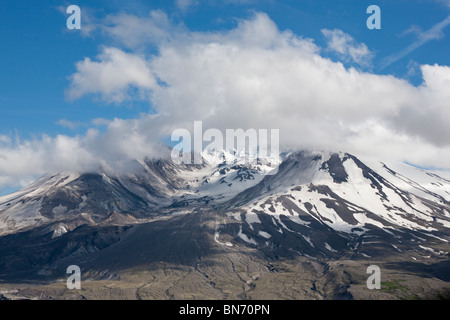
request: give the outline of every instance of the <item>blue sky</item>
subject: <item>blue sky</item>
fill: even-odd
[[[240,21],[250,19],[257,13],[264,13],[277,27],[280,32],[288,30],[297,37],[309,39],[319,48],[321,57],[371,75],[390,75],[396,79],[406,81],[414,87],[420,87],[423,81],[420,65],[450,66],[450,20],[450,3],[446,1],[431,0],[411,1],[404,0],[390,1],[371,1],[361,0],[327,1],[308,0],[274,1],[231,0],[123,1],[110,0],[68,1],[43,0],[39,1],[9,0],[2,3],[0,14],[0,136],[11,139],[2,152],[23,148],[30,142],[41,139],[43,133],[51,139],[60,135],[70,137],[85,136],[88,129],[93,128],[100,131],[107,131],[109,127],[93,123],[94,119],[123,120],[143,119],[150,113],[158,113],[158,99],[148,98],[152,94],[136,85],[126,89],[139,91],[131,95],[127,90],[127,98],[113,99],[106,97],[103,89],[91,92],[86,89],[80,94],[71,97],[74,87],[73,74],[82,74],[76,65],[88,58],[92,61],[99,61],[99,56],[105,48],[119,48],[121,52],[135,55],[150,60],[157,56],[164,45],[155,40],[132,46],[101,28],[116,23],[114,18],[125,14],[148,22],[149,12],[158,12],[169,21],[165,32],[189,33],[191,38],[197,33],[206,38],[209,33],[219,35],[238,28]],[[42,173],[44,167],[39,167],[34,172],[28,171],[22,175],[19,168],[0,184],[0,194],[9,192]],[[71,3],[80,6],[82,14],[82,30],[68,30],[65,24],[69,15],[64,12]],[[367,7],[374,3],[381,8],[381,30],[370,30],[366,27]],[[330,39],[349,41],[343,49],[351,51],[340,52],[331,44]],[[3,162],[0,175],[7,176],[9,171],[8,162]],[[439,147],[447,144],[436,140],[432,144]],[[444,166],[424,161],[419,165]],[[350,55],[354,51],[363,61]],[[15,174],[21,182],[13,184]]]

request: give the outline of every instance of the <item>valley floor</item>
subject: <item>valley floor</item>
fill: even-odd
[[[82,275],[81,289],[68,290],[65,277],[53,282],[8,283],[0,281],[0,299],[39,299],[136,300],[229,300],[293,300],[352,299],[361,300],[430,299],[450,299],[450,262],[446,260],[439,261],[434,258],[426,263],[413,263],[396,259],[379,261],[355,260],[342,259],[324,262],[304,257],[293,259],[282,259],[268,263],[249,252],[230,252],[232,253],[214,255],[199,260],[195,266],[177,265],[164,262],[156,263],[150,266],[134,268],[111,274],[90,271]],[[366,273],[368,265],[378,265],[381,270],[381,289],[368,289],[366,282],[370,274]]]

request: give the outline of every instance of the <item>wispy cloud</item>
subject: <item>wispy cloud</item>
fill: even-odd
[[[183,11],[185,11],[191,7],[197,5],[198,3],[197,1],[193,0],[176,0],[175,3],[178,8]]]
[[[445,36],[443,31],[450,23],[450,15],[445,18],[445,19],[438,23],[428,30],[423,32],[415,26],[409,28],[402,34],[413,33],[417,33],[417,40],[403,50],[399,52],[389,56],[383,59],[381,69],[383,69],[396,62],[409,54],[420,47],[432,40],[442,39]]]
[[[359,43],[352,37],[348,34],[338,29],[329,30],[327,29],[322,29],[321,32],[325,37],[327,41],[327,50],[332,51],[338,54],[338,56],[346,62],[351,62],[366,67],[371,65],[373,54],[364,43]]]
[[[57,121],[56,124],[62,127],[67,128],[73,130],[75,130],[76,129],[82,125],[82,123],[77,121],[76,122],[68,120],[69,119],[61,119]]]

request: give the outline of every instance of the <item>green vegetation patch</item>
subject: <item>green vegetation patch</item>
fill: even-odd
[[[411,294],[409,289],[405,286],[400,283],[401,282],[405,280],[393,280],[389,281],[381,282],[381,291],[392,294],[397,294],[400,299],[413,300],[415,300],[419,298],[415,295]]]

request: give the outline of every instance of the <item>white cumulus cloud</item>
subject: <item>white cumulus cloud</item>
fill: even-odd
[[[71,76],[71,85],[67,93],[68,99],[76,99],[87,94],[100,94],[106,100],[113,102],[121,102],[129,97],[129,89],[134,87],[143,90],[148,90],[155,87],[156,82],[146,61],[142,57],[132,54],[127,53],[117,48],[105,47],[102,53],[97,57],[99,61],[93,61],[88,57],[76,64],[77,72]]]
[[[448,108],[449,94],[450,66],[421,65],[424,81],[418,88],[404,80],[388,75],[379,75],[344,66],[321,55],[321,50],[312,39],[306,39],[288,30],[281,30],[265,13],[255,13],[250,19],[241,20],[233,30],[216,32],[192,32],[169,25],[170,37],[156,41],[158,49],[156,54],[145,56],[141,50],[125,51],[129,46],[118,37],[116,47],[104,46],[99,55],[92,60],[88,58],[78,62],[67,93],[70,98],[75,99],[95,94],[109,102],[145,97],[154,112],[136,119],[94,120],[93,125],[105,125],[104,133],[90,128],[85,135],[73,137],[62,136],[41,138],[28,141],[14,141],[5,137],[0,139],[0,186],[6,186],[12,181],[24,181],[31,176],[51,170],[86,170],[102,166],[114,169],[124,167],[131,159],[157,155],[159,151],[157,145],[177,128],[191,129],[195,120],[203,120],[203,128],[234,129],[280,129],[281,148],[303,148],[337,150],[367,155],[379,159],[393,158],[425,166],[443,167],[449,169],[450,145],[450,112]],[[327,32],[336,51],[341,50],[355,62],[362,63],[371,53],[337,30]]]

